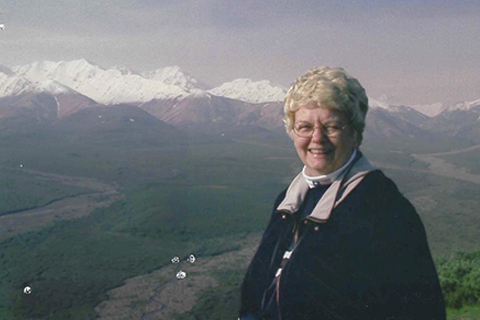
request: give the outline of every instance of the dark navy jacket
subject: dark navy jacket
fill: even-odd
[[[280,265],[284,253],[294,239],[295,247],[289,260],[284,266],[278,281],[276,297],[278,304],[279,320],[326,320],[330,319],[367,320],[442,320],[446,318],[444,302],[437,275],[427,243],[424,227],[414,208],[398,190],[394,183],[378,169],[367,173],[339,204],[335,206],[326,220],[317,219],[308,217],[301,219],[291,212],[276,210],[285,197],[286,190],[276,198],[273,212],[258,249],[249,267],[242,286],[240,319],[267,319],[261,313],[265,290],[271,284]]]

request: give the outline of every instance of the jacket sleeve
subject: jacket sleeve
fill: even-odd
[[[275,213],[277,207],[285,197],[286,188],[275,200],[270,220],[268,225],[264,232],[259,246],[247,270],[241,289],[240,314],[240,320],[255,320],[260,318],[260,310],[262,298],[267,284],[265,281],[267,278],[267,273],[270,269],[269,260],[274,248],[270,245],[267,240],[273,222],[278,214]]]
[[[384,207],[379,212],[378,220],[376,224],[376,237],[373,250],[379,266],[378,274],[383,275],[379,285],[379,292],[386,320],[442,320],[446,319],[444,302],[437,274],[427,242],[425,230],[418,214],[410,203],[398,190],[392,181],[387,178],[382,193],[384,197],[379,202],[379,206]]]

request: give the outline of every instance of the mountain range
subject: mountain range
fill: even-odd
[[[247,128],[251,133],[254,128],[276,132],[283,130],[282,118],[283,114],[282,102],[286,92],[285,88],[265,80],[236,79],[214,88],[209,89],[176,66],[139,73],[120,67],[105,69],[90,63],[83,59],[66,62],[43,61],[10,68],[0,65],[0,120],[21,117],[29,117],[38,121],[47,121],[54,122],[83,110],[95,107],[112,107],[126,104],[142,109],[162,121],[181,128],[218,133],[242,127]],[[373,141],[385,139],[402,141],[406,140],[435,140],[456,139],[461,146],[480,143],[480,100],[464,102],[449,106],[440,103],[429,105],[391,105],[380,100],[370,99],[370,110],[367,117],[367,126],[365,137]]]
[[[15,66],[10,69],[3,67],[0,72],[5,74],[0,79],[0,96],[15,94],[25,88],[24,81],[28,81],[30,85],[43,86],[48,86],[50,81],[55,81],[102,104],[107,105],[122,103],[143,103],[156,99],[169,99],[206,91],[212,94],[255,103],[282,100],[286,90],[280,86],[273,85],[268,81],[261,81],[255,82],[249,79],[238,79],[209,90],[192,77],[181,71],[178,66],[171,66],[160,69],[138,73],[129,70],[123,67],[116,67],[105,69],[81,59],[68,62],[53,62],[49,61],[37,62],[22,66]],[[6,76],[9,78],[7,86],[1,83],[7,81]],[[23,82],[14,85],[10,84],[17,81]]]

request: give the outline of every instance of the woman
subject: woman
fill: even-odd
[[[368,99],[362,86],[342,69],[325,67],[312,70],[296,80],[285,98],[285,127],[304,166],[303,170],[276,199],[271,217],[258,249],[249,267],[242,286],[240,319],[280,319],[284,320],[323,319],[386,319],[426,319],[445,319],[445,308],[436,272],[427,243],[424,227],[414,208],[391,181],[380,170],[373,168],[359,150],[368,106]]]

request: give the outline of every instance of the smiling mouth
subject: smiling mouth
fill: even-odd
[[[330,154],[333,150],[328,149],[328,150],[312,149],[308,149],[308,151],[315,155],[325,155]]]

